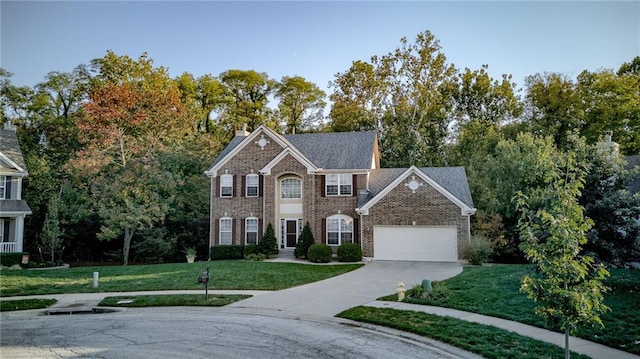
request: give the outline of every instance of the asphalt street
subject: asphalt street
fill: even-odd
[[[338,320],[312,320],[289,316],[247,313],[236,310],[209,308],[144,308],[126,309],[117,313],[76,315],[37,315],[35,311],[3,313],[0,333],[2,338],[1,358],[8,358],[180,358],[404,358],[442,359],[457,357],[433,346],[418,337],[370,330]]]

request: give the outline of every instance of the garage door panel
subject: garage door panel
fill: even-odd
[[[374,258],[380,260],[434,261],[457,261],[457,231],[455,227],[430,227],[408,226],[374,226]]]

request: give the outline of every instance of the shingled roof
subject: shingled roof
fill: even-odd
[[[11,129],[0,129],[0,153],[8,158],[12,162],[20,168],[16,168],[13,164],[8,163],[0,158],[0,170],[4,173],[21,174],[26,175],[27,171],[26,166],[17,136],[16,131]]]
[[[376,133],[372,131],[366,131],[364,132],[350,132],[316,133],[305,134],[275,135],[286,140],[317,167],[327,170],[338,169],[369,169],[373,160],[374,148],[376,144]],[[209,169],[213,168],[217,164],[233,151],[247,137],[243,136],[235,136],[219,155]]]
[[[465,171],[463,167],[424,167],[418,169],[470,208],[474,207]],[[369,182],[369,191],[365,194],[361,194],[359,198],[358,207],[362,207],[379,193],[382,191],[407,170],[406,168],[379,168],[371,171]]]

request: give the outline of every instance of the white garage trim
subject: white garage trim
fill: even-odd
[[[456,227],[433,226],[374,226],[374,259],[379,260],[429,261],[446,262],[454,262],[458,260],[457,241],[457,231]]]

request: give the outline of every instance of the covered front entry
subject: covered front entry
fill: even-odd
[[[447,262],[454,262],[458,260],[457,249],[457,232],[456,227],[409,226],[374,226],[374,259],[381,260],[422,261]]]
[[[281,248],[295,248],[300,232],[300,219],[281,219],[281,228],[280,232],[281,234],[281,238],[280,242],[281,244]]]

